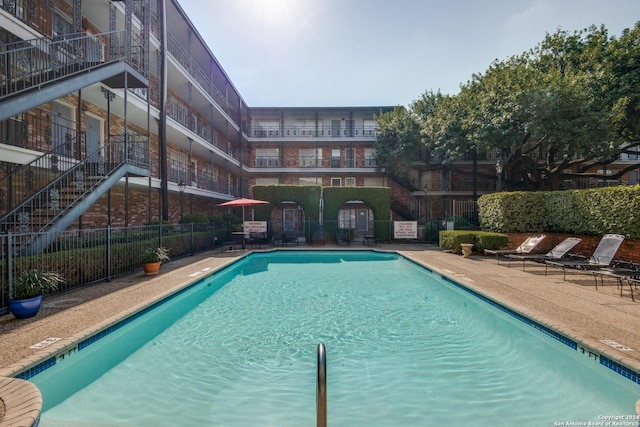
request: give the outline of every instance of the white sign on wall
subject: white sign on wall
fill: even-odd
[[[265,221],[245,221],[243,227],[243,231],[246,233],[266,233],[267,231],[267,222]]]
[[[394,239],[417,239],[417,221],[394,221]]]

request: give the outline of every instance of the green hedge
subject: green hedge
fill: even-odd
[[[506,233],[513,232],[531,233],[544,231],[570,234],[601,235],[609,233],[623,234],[630,239],[640,239],[640,185],[592,189],[545,192],[505,192],[483,195],[478,201],[478,208],[481,230]]]
[[[258,205],[254,207],[257,220],[269,220],[271,210],[281,202],[290,200],[301,204],[304,208],[306,218],[312,221],[313,227],[320,213],[320,197],[323,193],[324,207],[324,220],[328,222],[337,221],[339,209],[349,200],[360,200],[368,204],[373,212],[374,220],[378,223],[390,220],[391,214],[391,190],[387,187],[330,187],[290,185],[255,185],[253,189],[253,198],[268,201],[268,205]],[[389,227],[376,227],[375,234],[380,241],[390,241]]]
[[[319,203],[321,191],[321,186],[283,185],[257,185],[253,187],[253,196],[255,199],[268,201],[270,204],[254,206],[256,220],[263,221],[268,221],[270,218],[270,214],[273,208],[284,201],[293,201],[298,203],[303,206],[307,218],[319,218]]]
[[[508,236],[502,234],[490,232],[462,230],[441,230],[439,233],[439,246],[444,248],[453,250],[456,253],[461,253],[461,248],[460,244],[465,243],[469,243],[474,245],[474,250],[478,252],[482,252],[486,249],[498,249],[508,245]]]

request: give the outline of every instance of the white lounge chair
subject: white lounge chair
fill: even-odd
[[[526,261],[544,262],[547,260],[561,260],[578,244],[583,240],[576,237],[567,237],[548,252],[544,254],[507,254],[508,259],[521,260],[523,263],[523,272],[525,269]]]

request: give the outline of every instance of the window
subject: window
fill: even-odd
[[[254,132],[254,136],[263,138],[268,137],[279,137],[280,129],[280,124],[278,120],[257,120]]]
[[[16,116],[0,123],[0,141],[11,145],[20,146],[25,146],[28,140],[27,138],[28,132],[28,123],[22,119],[22,116]]]
[[[355,228],[356,224],[356,211],[352,209],[340,209],[338,213],[338,228]]]
[[[345,179],[345,186],[349,187],[349,186],[353,187],[356,186],[356,178],[354,177],[348,177],[346,178]]]
[[[338,168],[342,165],[340,165],[341,156],[340,149],[338,148],[336,149],[332,149],[331,154],[331,168]]]
[[[176,121],[187,128],[189,124],[188,121],[189,113],[187,107],[183,104],[176,98],[173,96],[169,96],[168,102],[169,106],[169,116]]]
[[[363,136],[370,137],[375,137],[376,135],[377,128],[377,124],[376,120],[370,119],[366,119],[364,120],[363,129]]]
[[[198,183],[197,172],[197,167],[196,162],[191,161],[191,168],[190,172],[191,178],[191,186],[196,187],[198,186],[197,181]]]
[[[277,178],[256,178],[255,183],[255,185],[275,185],[279,184],[279,178],[275,177]]]
[[[264,168],[269,167],[275,167],[279,166],[279,148],[257,148],[255,151],[256,155],[255,162],[256,162],[255,166]]]
[[[294,230],[295,228],[295,210],[293,209],[283,209],[283,226],[284,230]]]
[[[375,148],[365,148],[364,151],[364,167],[371,168],[375,168],[376,166],[375,153]]]
[[[213,169],[209,166],[205,164],[201,166],[200,173],[200,187],[211,191],[215,191],[215,186]]]
[[[70,19],[68,19],[60,14],[58,11],[53,11],[53,21],[52,32],[54,37],[61,39],[66,39],[70,35],[74,33],[73,26]]]
[[[348,168],[354,168],[356,167],[355,160],[355,149],[351,148],[347,148],[346,150],[345,148],[345,167]]]
[[[299,149],[299,167],[321,167],[322,152],[322,148],[306,148],[304,149]]]
[[[295,136],[312,136],[316,135],[316,123],[315,119],[300,119],[295,121]]]
[[[364,180],[364,186],[369,187],[383,187],[385,186],[383,177],[365,177]]]
[[[341,185],[341,178],[331,178],[331,186],[336,186],[340,187]]]
[[[177,183],[184,182],[186,185],[187,181],[187,157],[185,153],[175,151],[170,152],[170,180]]]
[[[318,178],[314,177],[300,177],[299,180],[299,185],[319,185],[318,180]]]
[[[51,130],[51,141],[53,152],[58,155],[72,157],[74,152],[74,143],[76,143],[75,121],[73,119],[75,112],[72,108],[64,104],[57,102],[52,103]]]

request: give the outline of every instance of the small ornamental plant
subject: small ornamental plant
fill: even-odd
[[[145,250],[142,256],[142,264],[149,263],[153,263],[165,261],[168,261],[170,258],[168,254],[170,249],[162,247],[156,248],[149,248]]]
[[[33,298],[39,295],[57,290],[59,285],[66,283],[64,277],[57,273],[33,269],[23,271],[13,280],[12,299],[16,300]]]

